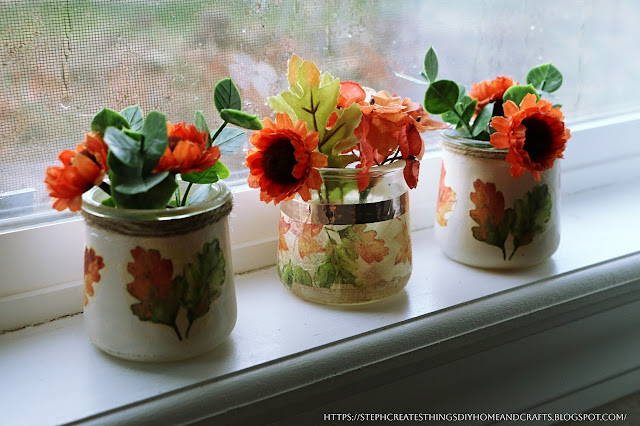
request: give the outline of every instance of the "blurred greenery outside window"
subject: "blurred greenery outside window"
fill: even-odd
[[[136,103],[146,112],[159,109],[173,122],[192,121],[196,110],[203,110],[212,129],[220,123],[213,105],[213,87],[219,79],[231,76],[241,90],[244,111],[263,117],[274,116],[265,99],[285,89],[287,61],[294,52],[343,80],[354,80],[378,90],[385,89],[422,103],[425,87],[396,77],[395,72],[417,76],[429,45],[435,45],[440,61],[440,77],[462,82],[470,89],[471,83],[506,75],[523,82],[528,70],[539,63],[552,62],[564,73],[564,84],[553,101],[562,104],[568,124],[639,111],[637,97],[628,94],[640,71],[640,56],[635,41],[639,36],[640,3],[633,0],[608,1],[504,0],[433,1],[429,0],[333,0],[312,2],[307,0],[161,0],[55,0],[49,1],[5,0],[0,2],[0,185],[0,221],[26,215],[54,215],[43,182],[45,167],[58,164],[57,155],[64,149],[74,149],[88,129],[91,117],[103,106],[118,110]],[[231,183],[245,183],[244,153],[222,159],[232,171]],[[435,146],[433,135],[427,138],[428,146]]]

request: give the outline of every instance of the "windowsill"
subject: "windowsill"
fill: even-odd
[[[156,420],[194,421],[216,414],[245,420],[263,413],[272,420],[323,406],[325,412],[338,412],[331,403],[346,393],[367,391],[428,370],[434,373],[465,358],[470,359],[530,339],[542,338],[551,330],[567,330],[569,337],[595,332],[589,321],[609,312],[612,319],[600,319],[599,324],[624,318],[629,326],[640,323],[640,309],[628,310],[640,301],[640,229],[637,224],[637,208],[618,209],[614,206],[637,206],[640,193],[636,178],[595,188],[570,191],[563,198],[561,244],[553,258],[535,267],[516,271],[489,271],[465,266],[445,258],[434,240],[432,228],[413,233],[414,271],[405,291],[376,304],[343,308],[310,304],[295,297],[279,282],[274,267],[236,276],[238,322],[230,337],[217,349],[193,360],[166,364],[141,364],[112,358],[92,346],[82,328],[82,317],[77,315],[0,336],[0,373],[12,392],[5,392],[0,403],[0,416],[6,424],[56,424],[82,420],[112,423],[117,421],[136,422]],[[563,382],[569,388],[557,391],[568,401],[573,394],[571,388],[588,390],[590,385],[639,374],[640,365],[636,355],[608,363],[587,373],[581,371],[572,382],[563,366]],[[555,377],[553,351],[538,341],[535,359],[517,374],[492,376],[495,385],[535,370],[536,359]],[[547,387],[532,400],[520,400],[522,407],[506,406],[517,411],[538,407],[554,395]],[[612,354],[638,353],[640,342],[636,339],[625,339],[627,349],[612,348]],[[576,170],[566,176],[570,188],[584,171]],[[625,387],[616,382],[618,390],[637,390],[639,379]],[[301,403],[285,412],[282,398]],[[435,412],[426,402],[412,409]],[[585,349],[571,361],[579,364],[580,356],[590,356]],[[495,353],[493,365],[502,363],[500,352]],[[369,412],[379,412],[379,405],[370,405]],[[456,382],[449,376],[442,383]],[[606,402],[602,393],[597,403]],[[613,336],[605,329],[603,336]]]

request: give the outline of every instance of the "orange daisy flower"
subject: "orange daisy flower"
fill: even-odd
[[[177,124],[167,123],[168,144],[162,156],[153,172],[157,173],[164,171],[177,172],[183,174],[194,172],[201,172],[213,166],[218,160],[220,156],[220,149],[216,146],[205,148],[209,137],[206,131],[200,131],[193,125],[188,125],[184,122]]]
[[[49,194],[53,199],[53,208],[59,211],[69,208],[72,212],[81,210],[82,194],[94,186],[101,184],[108,169],[106,162],[107,146],[97,134],[86,134],[85,143],[77,146],[76,151],[65,150],[58,156],[63,166],[48,167],[46,171],[45,183]]]
[[[559,108],[553,108],[551,103],[543,99],[537,102],[534,94],[527,94],[521,103],[519,108],[512,100],[504,103],[505,117],[494,117],[490,124],[497,132],[491,135],[491,144],[497,148],[508,148],[507,160],[511,163],[511,175],[518,178],[525,170],[529,170],[533,175],[536,181],[540,181],[540,172],[552,167],[556,158],[561,158],[567,142],[571,136],[569,129],[565,128],[563,115]]]
[[[495,101],[493,116],[503,116],[502,105],[502,97],[505,91],[515,84],[511,78],[503,76],[499,76],[493,80],[486,80],[476,84],[472,84],[472,90],[469,94],[470,98],[478,100],[475,111],[477,113],[490,103]]]
[[[319,141],[317,132],[307,132],[307,126],[303,120],[299,120],[294,124],[287,114],[281,113],[277,115],[275,124],[270,118],[265,118],[262,122],[264,126],[262,130],[254,132],[250,140],[256,149],[249,150],[246,159],[246,164],[250,170],[248,181],[250,188],[261,188],[260,199],[268,203],[272,201],[277,205],[280,201],[292,199],[297,192],[306,202],[311,199],[310,189],[321,189],[322,179],[317,169],[328,165],[327,156],[315,150]]]

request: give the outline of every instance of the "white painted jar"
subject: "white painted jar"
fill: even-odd
[[[235,326],[237,311],[227,217],[232,207],[232,194],[226,184],[219,182],[212,185],[207,198],[203,202],[183,207],[152,210],[123,209],[110,207],[100,204],[108,195],[96,188],[84,194],[82,211],[86,224],[84,280],[84,317],[85,327],[93,344],[104,351],[118,357],[141,361],[172,361],[196,356],[212,349],[226,338]]]
[[[435,227],[435,234],[439,244],[446,255],[456,261],[473,266],[504,269],[526,267],[540,263],[551,257],[558,247],[560,239],[559,214],[560,186],[560,169],[557,161],[554,167],[541,172],[541,181],[536,181],[528,170],[516,179],[510,173],[510,164],[506,159],[507,150],[497,150],[487,143],[483,145],[477,141],[455,137],[441,131],[442,166]]]
[[[345,305],[369,303],[388,297],[402,290],[408,282],[412,269],[412,259],[409,214],[409,192],[403,176],[404,160],[383,166],[373,167],[370,171],[370,184],[364,192],[358,192],[357,169],[324,168],[319,170],[324,183],[319,191],[312,191],[312,198],[308,203],[298,198],[282,202],[279,228],[278,271],[281,281],[297,296],[316,303]]]

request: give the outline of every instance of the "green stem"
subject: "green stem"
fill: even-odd
[[[173,322],[172,327],[176,333],[178,337],[179,340],[182,341],[182,337],[178,329],[176,324],[174,323]]]
[[[182,199],[182,203],[178,205],[180,206],[185,206],[187,200],[188,194],[193,184],[191,181],[188,185],[183,197]]]
[[[99,186],[103,191],[109,195],[111,195],[110,185],[107,183],[103,181],[104,182],[101,182]]]
[[[213,136],[210,141],[211,141],[211,143],[215,140],[228,123],[227,121],[223,121],[222,125],[218,128]]]

